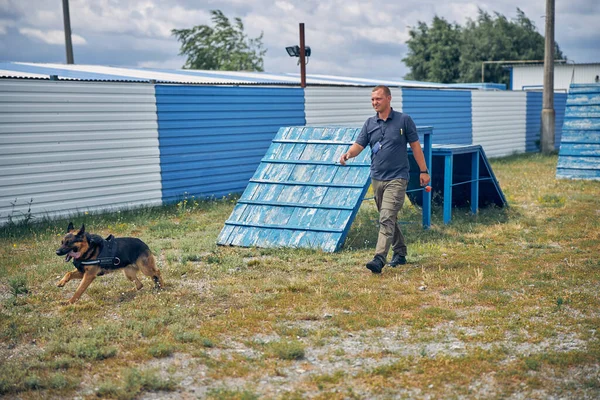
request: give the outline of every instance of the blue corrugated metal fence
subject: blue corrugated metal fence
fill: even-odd
[[[527,92],[527,105],[526,128],[526,152],[539,152],[540,150],[541,113],[543,105],[543,92]],[[560,146],[567,99],[567,93],[554,93],[555,125],[555,148],[559,149]]]
[[[177,201],[184,196],[205,197],[220,197],[243,191],[280,126],[305,125],[303,89],[296,88],[218,87],[156,85],[156,95],[163,196],[163,202]]]
[[[472,120],[471,91],[451,90],[409,89],[403,88],[402,93],[402,111],[410,115],[418,126],[432,126],[435,132],[432,138],[434,144],[472,144]]]

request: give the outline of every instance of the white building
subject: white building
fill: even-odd
[[[599,82],[600,78],[600,63],[572,64],[560,64],[556,63],[554,69],[554,89],[557,91],[568,91],[570,84],[575,83],[575,84]],[[510,90],[538,90],[543,88],[544,72],[544,64],[512,64],[507,67],[511,70]]]

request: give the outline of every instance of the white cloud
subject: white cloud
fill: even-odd
[[[178,54],[180,46],[170,30],[211,23],[210,10],[219,9],[229,18],[242,17],[247,37],[254,38],[264,31],[263,44],[268,50],[264,60],[265,71],[298,73],[297,61],[287,56],[283,47],[299,43],[298,23],[305,22],[306,45],[311,46],[313,54],[306,71],[317,74],[339,74],[361,77],[399,77],[408,72],[401,60],[405,55],[409,29],[420,21],[430,24],[435,15],[464,26],[468,18],[476,19],[479,8],[490,13],[496,11],[511,19],[515,18],[517,7],[523,10],[543,35],[545,4],[539,0],[445,0],[405,0],[401,2],[384,2],[345,0],[202,0],[69,0],[74,44],[88,44],[75,53],[77,62],[113,65],[134,65],[161,68],[180,67],[184,61]],[[10,50],[3,58],[43,62],[63,57],[56,49],[48,49],[47,44],[64,44],[61,1],[33,0],[0,0],[0,33],[4,47]],[[556,3],[556,39],[565,55],[579,62],[600,62],[596,24],[600,17],[600,0],[570,0]]]
[[[43,31],[38,29],[26,28],[22,28],[18,31],[24,35],[41,41],[48,44],[55,45],[63,45],[65,42],[65,38],[64,31],[55,30]],[[83,45],[87,44],[86,39],[76,34],[72,34],[71,37],[72,43],[75,45]]]

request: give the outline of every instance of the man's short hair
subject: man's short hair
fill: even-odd
[[[374,92],[381,89],[384,93],[387,96],[391,96],[391,92],[389,88],[390,87],[388,87],[384,85],[378,85],[371,91]]]

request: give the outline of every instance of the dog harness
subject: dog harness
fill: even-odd
[[[104,240],[102,249],[98,256],[95,260],[85,261],[79,261],[75,260],[73,263],[77,269],[89,265],[97,265],[102,268],[108,268],[120,266],[121,262],[120,258],[116,256],[117,248],[117,244],[115,238],[111,236],[109,240]]]

